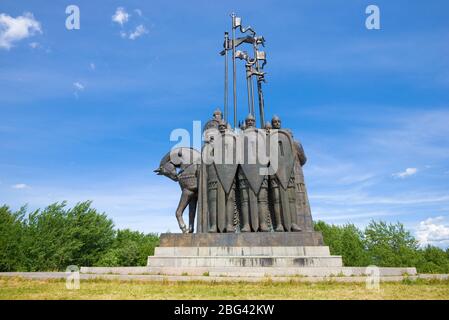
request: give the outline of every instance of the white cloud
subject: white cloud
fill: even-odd
[[[132,29],[121,30],[119,34],[120,34],[121,38],[126,39],[134,40],[149,32],[142,23],[136,26],[133,32]],[[122,28],[130,19],[131,15],[122,7],[118,7],[115,13],[112,17],[112,21],[117,23],[121,25]],[[133,9],[137,16],[142,17],[142,11],[139,9]]]
[[[29,186],[25,184],[21,183],[22,184],[16,184],[11,187],[14,189],[24,189],[29,188]]]
[[[41,25],[40,22],[35,19],[32,13],[27,12],[20,16],[14,18],[4,13],[0,14],[0,48],[8,50],[13,46],[13,43],[29,37],[34,35],[37,33],[42,33]]]
[[[75,89],[74,94],[74,95],[78,100],[79,96],[78,93],[82,91],[84,91],[85,87],[85,85],[81,84],[83,83],[76,81],[78,82],[74,82],[73,85]]]
[[[405,171],[396,173],[393,174],[393,177],[399,178],[403,178],[402,179],[416,174],[418,171],[418,169],[416,168],[407,168]]]
[[[445,219],[441,216],[436,218],[429,218],[426,220],[420,222],[417,232],[416,231],[417,238],[421,245],[429,245],[427,244],[436,245],[442,245],[449,244],[449,227],[448,227],[441,223]]]
[[[115,14],[112,17],[112,21],[117,23],[121,25],[122,26],[128,21],[130,16],[123,7],[118,7],[116,10]]]
[[[32,48],[35,49],[40,47],[40,44],[37,42],[32,42],[28,45]]]
[[[76,90],[78,91],[82,91],[86,88],[85,87],[82,83],[78,82],[74,82],[73,84]]]
[[[129,38],[129,39],[134,40],[139,37],[143,35],[144,34],[148,33],[148,30],[142,25],[138,25],[140,26],[137,26],[134,32],[130,33]]]

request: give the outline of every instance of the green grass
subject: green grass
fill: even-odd
[[[279,299],[283,300],[290,299],[445,299],[449,299],[449,281],[422,280],[391,283],[381,283],[379,291],[366,290],[364,283],[342,283],[332,282],[308,283],[292,281],[285,283],[279,283],[271,281],[266,281],[258,283],[238,282],[178,282],[94,280],[81,280],[80,290],[66,290],[64,280],[33,280],[20,278],[0,277],[0,299],[182,299],[186,300],[195,299]]]

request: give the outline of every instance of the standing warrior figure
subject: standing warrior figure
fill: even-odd
[[[310,206],[307,193],[303,171],[302,167],[304,166],[307,160],[302,144],[298,140],[294,140],[294,152],[295,158],[294,171],[295,175],[296,195],[296,203],[297,209],[298,225],[305,231],[313,231],[313,223],[312,219]]]
[[[215,163],[216,169],[219,175],[219,179],[224,190],[224,196],[225,198],[222,205],[217,208],[219,209],[218,226],[220,231],[226,230],[226,232],[235,232],[234,221],[235,205],[235,191],[236,185],[235,178],[237,170],[236,153],[236,138],[229,129],[227,123],[222,120],[219,125],[219,131],[221,136],[220,143],[222,155],[222,159],[221,164]]]
[[[218,109],[214,114],[214,118],[207,123],[205,127],[205,135],[206,145],[202,152],[207,153],[207,161],[205,164],[207,199],[207,232],[213,233],[220,232],[235,232],[234,223],[235,201],[235,184],[234,182],[237,169],[237,165],[234,159],[235,142],[235,138],[227,129],[227,123],[221,120],[217,123],[218,119],[221,117],[221,113]]]
[[[272,127],[278,133],[280,138],[284,135],[289,137],[283,141],[280,139],[278,147],[279,167],[277,172],[278,174],[270,177],[270,181],[272,192],[272,196],[274,204],[275,228],[275,232],[290,231],[298,232],[302,230],[298,225],[298,221],[296,205],[295,174],[293,168],[294,163],[293,148],[293,140],[290,131],[281,129],[281,120],[278,116],[274,116],[271,121]],[[279,178],[286,174],[287,181],[283,181]]]
[[[258,230],[262,232],[267,232],[271,231],[268,225],[268,221],[271,220],[269,204],[269,180],[268,175],[264,175],[262,183],[257,197],[258,200],[259,218],[260,225]],[[270,132],[271,128],[271,124],[267,125],[266,123],[265,128],[267,139],[269,139]]]
[[[214,111],[212,119],[210,120],[204,125],[203,132],[210,129],[214,128],[214,129],[218,130],[219,123],[223,120],[221,110],[218,108]]]
[[[244,170],[240,164],[238,171],[238,178],[240,194],[240,200],[242,221],[243,225],[242,224],[241,232],[251,232],[251,228],[256,233],[259,227],[258,214],[257,197],[248,180],[248,178],[245,174]],[[255,130],[255,119],[253,115],[249,114],[245,120],[245,130]],[[243,141],[244,153],[249,152],[247,141]],[[249,160],[247,156],[246,159],[242,159],[246,162]]]
[[[204,133],[205,144],[202,151],[203,155],[203,168],[206,185],[206,195],[201,190],[201,194],[206,199],[207,205],[205,209],[207,213],[207,218],[205,222],[207,223],[207,232],[217,232],[217,196],[219,183],[217,174],[213,163],[214,159],[214,143],[215,138],[218,134],[218,125],[222,118],[221,110],[218,108],[214,111],[212,119],[205,123],[203,131]]]
[[[219,190],[220,186],[217,173],[213,162],[215,150],[215,137],[216,135],[215,128],[211,128],[206,131],[206,145],[209,161],[206,165],[207,179],[207,197],[208,219],[208,232],[217,232],[217,228],[218,200],[218,193],[223,190]]]

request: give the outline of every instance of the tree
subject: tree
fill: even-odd
[[[107,266],[142,266],[146,265],[148,256],[154,254],[155,247],[159,244],[159,237],[155,234],[146,234],[136,231],[132,231],[128,229],[123,230],[118,230],[117,235],[111,247],[104,255],[98,263],[98,265]]]
[[[49,206],[42,211],[38,210],[31,213],[26,221],[23,243],[25,254],[25,266],[28,271],[49,270],[63,270],[70,265],[90,266],[97,262],[101,255],[108,249],[114,238],[113,222],[104,214],[100,214],[94,209],[90,208],[91,202],[78,203],[73,209],[65,209],[66,203],[56,203]]]
[[[10,211],[9,207],[3,205],[0,209],[0,271],[4,272],[22,270],[23,268],[23,251],[21,247],[21,239],[23,232],[23,217],[27,207],[23,207],[20,211],[14,213]]]
[[[418,242],[404,227],[402,223],[391,224],[381,221],[379,222],[371,221],[364,232],[366,246],[368,253],[371,257],[373,264],[384,267],[404,267],[415,266],[419,261],[419,256],[418,252],[419,246]]]
[[[71,237],[76,240],[79,245],[74,247],[73,255],[72,258],[75,265],[90,266],[95,264],[99,259],[110,247],[113,244],[115,236],[114,225],[112,220],[108,219],[105,213],[100,214],[95,209],[91,208],[91,201],[79,203],[67,212],[68,225],[71,231]]]
[[[419,273],[449,273],[449,259],[445,251],[437,247],[428,245],[421,251],[421,258],[419,264],[416,266]]]
[[[322,231],[325,244],[330,247],[330,253],[333,255],[341,255],[343,260],[344,265],[351,266],[365,266],[370,263],[370,259],[365,249],[363,234],[359,229],[352,224],[347,224],[343,226],[329,225],[322,221],[318,221],[315,225],[315,230]]]

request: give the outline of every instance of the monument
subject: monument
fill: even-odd
[[[342,267],[341,256],[330,256],[328,247],[324,246],[321,233],[314,231],[302,166],[306,164],[306,156],[300,142],[295,140],[291,131],[283,127],[281,118],[274,114],[270,122],[265,122],[265,110],[263,88],[265,77],[264,67],[267,61],[265,52],[259,49],[266,43],[264,37],[257,35],[253,27],[242,27],[242,19],[232,14],[231,38],[225,31],[223,49],[220,54],[224,57],[225,72],[224,77],[224,113],[217,108],[203,128],[204,143],[201,151],[190,148],[175,148],[165,155],[155,172],[179,183],[182,191],[176,215],[182,233],[163,234],[154,256],[148,258],[148,267],[193,267],[197,268],[230,267]],[[244,121],[238,123],[237,88],[236,83],[237,59],[244,62],[247,85],[248,113]],[[232,60],[232,85],[233,125],[229,122],[230,114],[228,107],[228,59]],[[189,206],[189,224],[185,223],[182,214]],[[248,45],[249,51],[236,50]],[[258,113],[255,107],[255,99],[258,105]],[[258,117],[260,126],[255,125]],[[254,83],[256,83],[257,98],[255,92]],[[241,33],[241,37],[236,37],[237,32]]]
[[[263,275],[317,275],[324,276],[341,274],[352,275],[362,275],[365,268],[343,267],[341,256],[331,256],[328,247],[324,245],[322,234],[314,230],[303,170],[307,160],[303,147],[290,130],[284,127],[281,116],[273,115],[270,121],[266,122],[263,88],[265,77],[264,67],[267,62],[266,53],[259,48],[265,44],[265,38],[257,34],[252,27],[243,27],[241,18],[231,13],[231,36],[225,31],[223,49],[220,53],[224,58],[224,95],[223,112],[217,108],[203,128],[204,143],[201,150],[190,148],[175,148],[164,156],[155,172],[179,183],[182,191],[176,214],[181,233],[166,233],[160,235],[160,246],[156,248],[155,255],[148,258],[148,271],[166,274],[238,274],[245,275],[256,272]],[[236,82],[237,60],[243,60],[246,75],[247,115],[243,121],[238,121],[237,90]],[[232,120],[228,109],[229,73],[229,58],[232,62]],[[181,214],[189,206],[189,221],[187,226]],[[248,51],[236,50],[245,46],[249,47]],[[258,113],[254,107],[257,99]],[[404,270],[394,270],[398,273]]]
[[[183,191],[175,214],[181,233],[166,233],[160,235],[160,246],[156,247],[154,256],[148,257],[147,266],[121,267],[81,267],[81,273],[138,275],[152,277],[172,276],[204,276],[212,276],[215,280],[224,276],[240,279],[263,279],[267,276],[303,276],[324,279],[334,276],[344,276],[363,281],[382,278],[386,281],[402,279],[404,275],[417,276],[416,268],[363,267],[343,266],[342,257],[331,255],[328,247],[324,245],[322,234],[314,230],[303,170],[307,160],[302,144],[294,137],[292,130],[284,128],[281,116],[273,114],[270,121],[265,121],[265,107],[262,86],[265,80],[266,54],[258,48],[266,42],[252,27],[242,28],[242,19],[232,14],[232,36],[225,32],[222,54],[224,58],[224,97],[223,112],[217,108],[203,127],[203,144],[200,151],[190,148],[173,148],[164,156],[155,172],[178,183]],[[238,119],[236,73],[238,59],[244,60],[248,106],[246,119]],[[228,59],[232,57],[232,121],[228,106]],[[184,222],[183,213],[188,206],[188,224]],[[248,45],[252,54],[237,49]],[[258,113],[255,109],[255,99],[258,105]],[[237,30],[243,34],[236,38]]]

